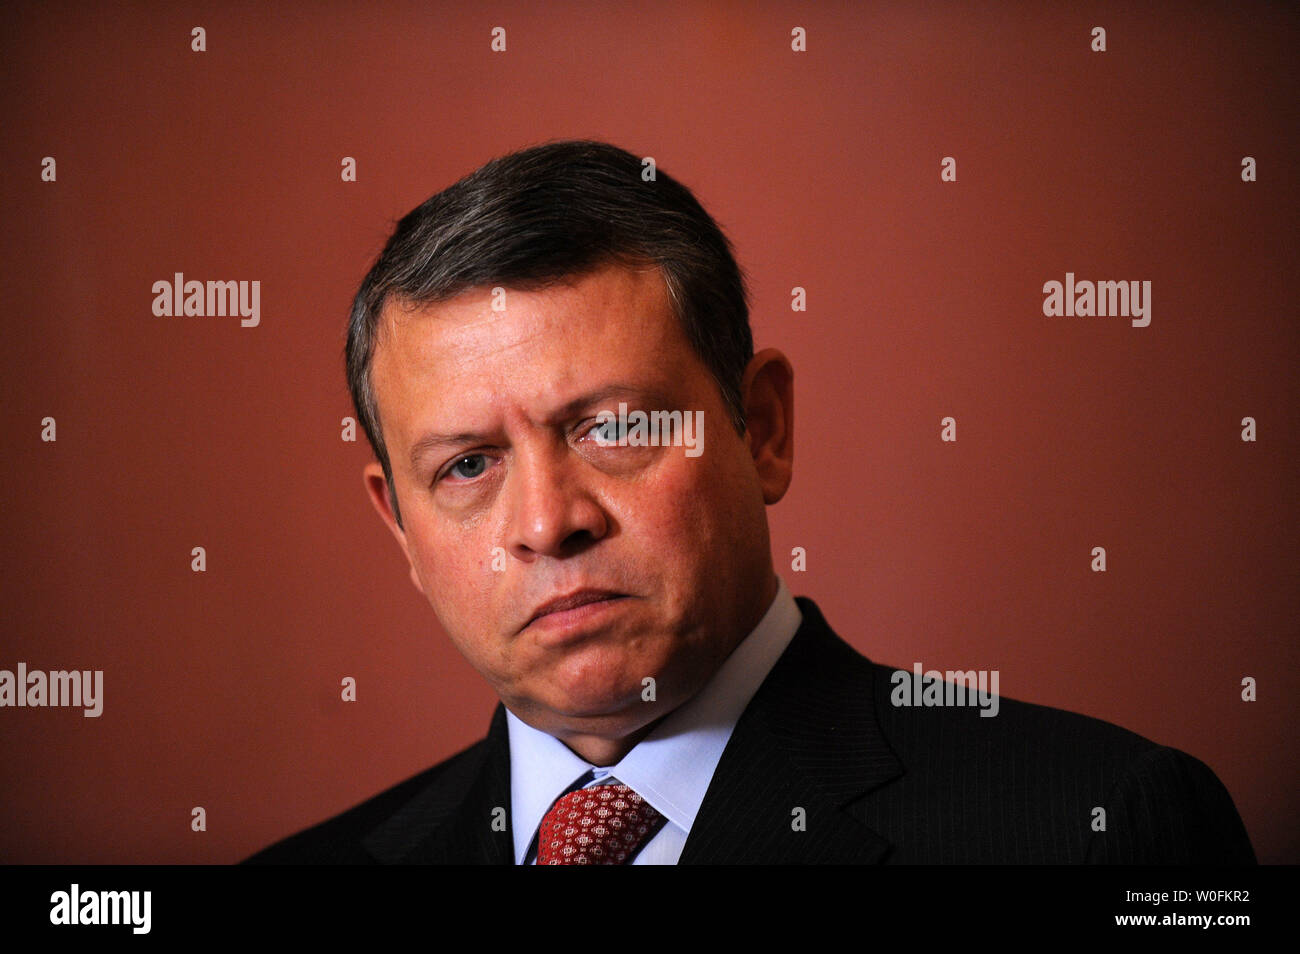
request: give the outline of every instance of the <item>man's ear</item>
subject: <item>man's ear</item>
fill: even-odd
[[[784,496],[792,479],[793,445],[793,367],[783,353],[775,349],[765,349],[754,355],[747,367],[742,384],[746,413],[746,439],[760,482],[766,504],[774,504]]]
[[[371,504],[397,540],[410,566],[410,578],[417,590],[423,594],[424,590],[411,554],[405,532],[398,523],[392,508],[388,485],[381,465],[377,462],[372,462],[363,469],[363,479]]]

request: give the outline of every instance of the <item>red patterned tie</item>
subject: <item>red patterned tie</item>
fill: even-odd
[[[628,786],[620,783],[575,790],[557,800],[542,820],[538,838],[537,865],[602,864],[607,865],[624,864],[630,861],[638,851],[664,824],[665,818]]]

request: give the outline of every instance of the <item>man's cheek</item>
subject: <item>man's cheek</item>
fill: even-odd
[[[461,581],[472,581],[481,577],[482,571],[490,567],[490,555],[485,548],[483,554],[485,559],[478,559],[478,550],[471,546],[459,546],[454,548],[446,543],[426,537],[418,545],[418,557],[424,579],[430,587],[446,587]]]
[[[695,525],[701,515],[710,516],[709,498],[716,490],[710,487],[708,473],[698,465],[696,459],[672,460],[672,466],[659,469],[654,481],[646,485],[624,508],[628,523],[640,531],[661,541],[668,541],[680,546],[688,537],[682,535]],[[670,448],[666,453],[681,454],[680,448]]]

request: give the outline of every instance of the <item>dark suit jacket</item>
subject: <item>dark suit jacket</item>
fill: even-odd
[[[891,668],[872,663],[835,635],[812,600],[800,597],[803,624],[736,724],[682,852],[679,863],[1254,863],[1252,847],[1230,796],[1211,770],[1197,759],[1100,720],[1003,698],[996,717],[981,717],[976,707],[896,707],[891,704]],[[509,760],[505,709],[498,705],[485,740],[352,809],[258,853],[248,863],[512,863],[512,835],[493,823],[493,808],[510,809]],[[1105,831],[1092,830],[1096,807],[1105,809]],[[805,810],[805,830],[795,830],[796,808]]]

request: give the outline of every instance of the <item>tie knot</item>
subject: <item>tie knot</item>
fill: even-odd
[[[618,783],[575,790],[558,799],[542,820],[538,843],[537,864],[626,864],[664,823],[665,818],[628,786]]]

